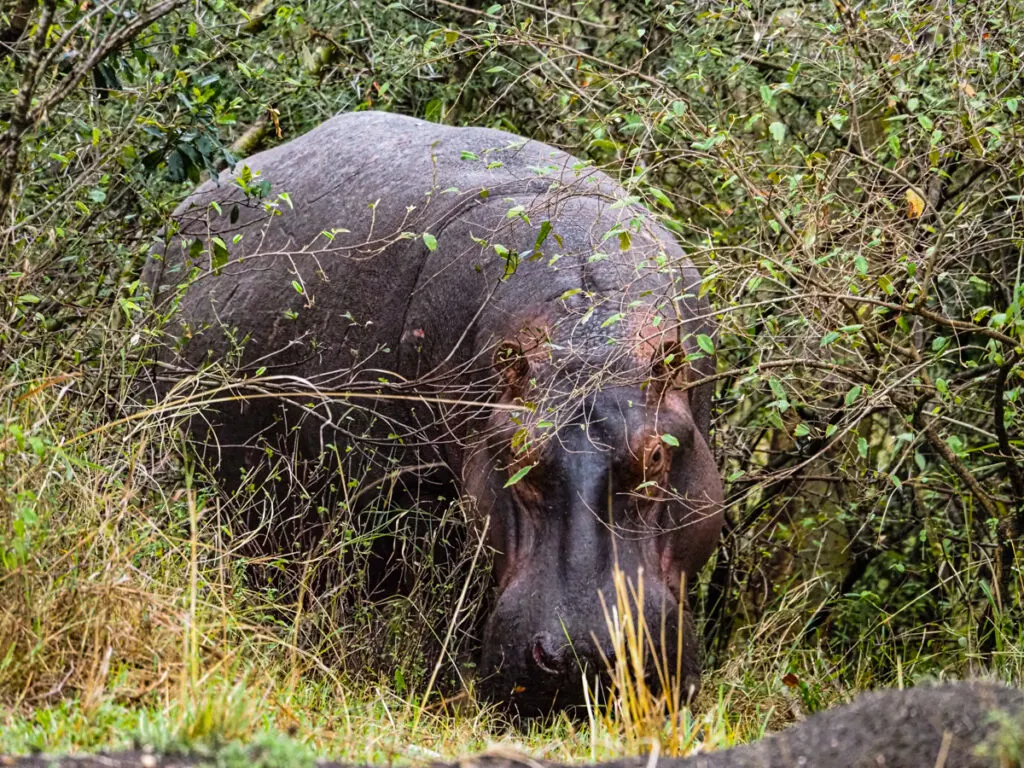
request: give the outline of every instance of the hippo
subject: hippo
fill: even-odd
[[[318,499],[318,516],[328,518],[362,503],[348,479],[359,465],[360,488],[388,485],[393,503],[430,493],[463,500],[493,555],[493,596],[482,631],[479,691],[527,716],[581,705],[616,657],[607,626],[616,604],[615,579],[643,602],[637,609],[651,635],[650,684],[661,685],[657,657],[683,692],[697,692],[700,668],[686,589],[715,548],[723,522],[723,486],[709,444],[714,333],[699,273],[671,234],[637,198],[589,162],[544,144],[495,129],[450,127],[394,114],[367,111],[337,115],[300,137],[259,153],[199,187],[174,213],[175,224],[147,261],[142,278],[167,320],[159,397],[181,394],[182,373],[230,369],[233,378],[187,427],[226,488],[241,488],[274,445],[295,460],[283,472]],[[304,525],[284,507],[287,495],[268,515]],[[330,467],[317,485],[307,466]]]

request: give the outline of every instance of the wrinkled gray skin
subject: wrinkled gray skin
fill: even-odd
[[[684,758],[662,758],[654,760],[647,756],[596,764],[595,768],[797,768],[1019,768],[1024,747],[1024,695],[1020,690],[989,683],[974,682],[863,694],[851,704],[811,716],[806,721],[753,744]],[[136,751],[97,756],[34,756],[1,763],[19,768],[117,768],[187,768],[216,762],[213,758],[196,755],[154,755]],[[493,754],[446,764],[435,764],[435,768],[562,768],[556,764],[514,755]],[[253,762],[269,764],[266,756],[254,751]],[[341,764],[319,762],[319,768],[345,768]],[[223,757],[215,763],[224,765]]]
[[[230,360],[242,374],[262,373],[263,382],[235,387],[234,393],[342,391],[364,395],[358,399],[305,394],[290,407],[268,398],[229,404],[192,421],[194,438],[212,444],[223,484],[234,488],[273,444],[313,461],[331,444],[359,455],[364,486],[395,482],[414,496],[419,477],[395,468],[434,466],[469,503],[495,552],[496,598],[483,635],[481,690],[529,715],[581,703],[580,666],[597,673],[614,656],[598,591],[612,607],[615,563],[635,586],[642,574],[645,617],[655,638],[669,638],[659,652],[692,692],[699,683],[699,665],[683,587],[708,559],[721,529],[722,486],[708,444],[711,387],[685,385],[714,370],[696,344],[696,333],[711,334],[706,303],[696,297],[701,277],[669,234],[602,172],[548,146],[496,130],[446,127],[391,114],[364,112],[337,116],[300,138],[245,160],[272,187],[262,200],[247,199],[228,174],[199,188],[176,212],[182,234],[147,264],[144,279],[164,308],[179,303],[168,329],[179,350],[162,361],[184,370]],[[209,255],[214,234],[227,245],[229,262],[213,274]],[[339,491],[312,485],[332,505],[354,501]],[[183,294],[174,290],[192,270],[199,276]],[[513,473],[531,467],[519,482],[505,488]],[[164,394],[174,377],[163,376]]]

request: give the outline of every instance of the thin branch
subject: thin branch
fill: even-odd
[[[34,92],[37,86],[43,51],[48,30],[55,10],[56,0],[45,0],[29,54],[28,61],[7,132],[0,140],[0,154],[3,158],[3,167],[0,171],[0,218],[6,212],[12,194],[20,157],[21,138],[31,122],[30,109]]]

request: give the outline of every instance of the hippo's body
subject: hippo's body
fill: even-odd
[[[495,551],[497,599],[485,631],[482,670],[491,694],[531,712],[580,701],[578,660],[596,670],[610,651],[598,590],[610,598],[615,563],[634,584],[643,569],[646,616],[653,636],[675,635],[686,600],[682,586],[709,558],[721,527],[722,486],[708,446],[710,388],[687,385],[713,370],[705,349],[712,334],[697,272],[668,232],[604,173],[558,150],[496,130],[447,127],[389,114],[368,112],[339,115],[299,138],[250,158],[232,173],[201,186],[175,213],[182,230],[147,266],[144,277],[162,306],[176,306],[168,331],[177,341],[173,362],[192,370],[209,363],[230,364],[244,378],[231,392],[247,396],[192,421],[195,438],[216,441],[219,473],[226,485],[237,485],[273,443],[308,461],[327,456],[359,456],[365,485],[410,481],[409,467],[437,469],[472,506]],[[680,649],[671,638],[662,649],[671,670],[680,663],[686,686],[699,680],[695,646],[688,624]],[[348,491],[332,479],[316,487],[335,505]]]

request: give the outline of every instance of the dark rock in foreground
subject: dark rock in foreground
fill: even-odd
[[[991,683],[969,682],[899,691],[891,690],[861,695],[851,704],[811,716],[808,720],[754,744],[683,758],[636,757],[600,764],[602,768],[647,768],[652,765],[668,768],[879,768],[1020,768],[1024,750],[1024,691]],[[230,768],[298,768],[308,761],[269,754],[251,754],[238,760],[219,755],[155,755],[141,750],[89,756],[36,756],[0,759],[0,766],[19,768],[191,768],[196,765]],[[553,763],[503,754],[464,759],[454,764],[439,764],[434,768],[561,768]],[[317,768],[346,768],[339,763],[317,762]]]

